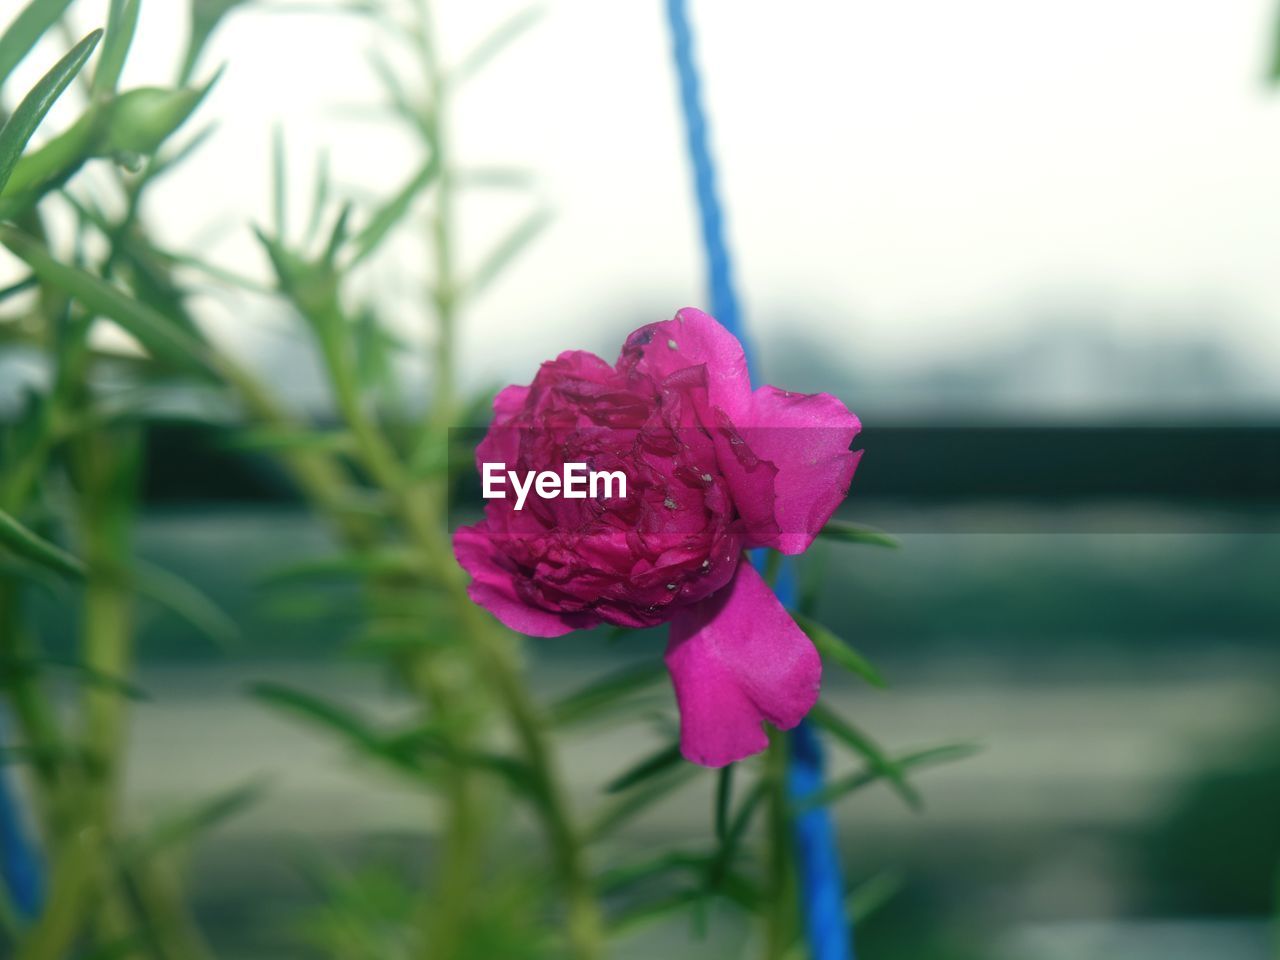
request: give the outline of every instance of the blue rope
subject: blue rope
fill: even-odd
[[[711,312],[742,343],[749,361],[751,355],[735,290],[708,135],[685,0],[665,0],[685,128],[706,258]],[[793,826],[802,895],[801,905],[811,960],[854,960],[852,932],[843,910],[843,886],[834,827],[828,811],[821,806],[795,817]],[[787,789],[793,801],[802,802],[822,788],[824,759],[819,740],[807,723],[801,723],[791,734]],[[777,590],[780,600],[788,606],[795,600],[794,567],[784,563]]]
[[[12,779],[7,770],[0,768],[0,878],[15,909],[25,918],[33,918],[39,914],[42,904],[42,880],[39,856],[28,837]]]
[[[708,128],[701,101],[700,84],[694,58],[693,39],[684,0],[668,0],[667,7],[683,115],[707,264],[710,310],[713,316],[742,342],[749,359],[751,355],[733,281],[731,260],[726,244],[722,210],[718,196],[715,171],[708,141]]]

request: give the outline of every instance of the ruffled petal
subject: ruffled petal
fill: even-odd
[[[673,375],[692,367],[705,367],[709,404],[722,410],[737,424],[750,413],[751,387],[743,346],[730,332],[711,316],[695,308],[687,307],[678,311],[672,320],[649,324],[633,332],[625,343],[617,365],[620,372],[633,368],[660,383]]]
[[[452,541],[454,553],[459,563],[474,579],[467,589],[471,599],[492,614],[509,629],[531,636],[554,637],[598,625],[600,618],[585,612],[560,613],[546,610],[530,605],[520,597],[515,574],[510,563],[496,550],[483,522],[474,526],[462,526],[455,531]]]
[[[526,385],[510,385],[498,392],[493,401],[494,423],[503,424],[517,416],[523,407],[530,392],[530,387]]]
[[[717,768],[761,751],[769,744],[761,721],[786,730],[798,724],[817,701],[821,677],[821,661],[809,638],[801,631],[751,564],[741,561],[733,580],[721,592],[676,614],[672,621],[666,658],[681,715],[681,751],[689,761]]]
[[[848,449],[861,427],[859,420],[838,398],[826,393],[800,394],[765,385],[753,394],[750,427],[741,431],[755,456],[774,464],[778,471],[774,481],[774,518],[778,527],[774,538],[750,542],[748,546],[769,546],[789,555],[804,552],[847,495],[861,452]]]

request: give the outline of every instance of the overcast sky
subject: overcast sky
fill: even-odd
[[[1205,329],[1274,368],[1280,357],[1280,102],[1261,85],[1273,0],[919,0],[779,3],[760,0],[692,0],[733,243],[750,322],[760,329],[793,331],[892,369],[990,350],[1056,311],[1093,316],[1118,331],[1155,340]],[[462,342],[470,379],[527,379],[537,361],[573,345],[611,353],[636,318],[658,319],[702,298],[698,254],[661,1],[552,0],[543,21],[457,98],[457,154],[476,164],[517,164],[537,171],[557,219],[541,241],[472,313]],[[195,243],[226,265],[261,273],[261,258],[242,224],[266,218],[269,130],[279,120],[287,130],[298,204],[307,196],[314,153],[327,145],[340,183],[356,197],[389,193],[419,160],[412,145],[363,109],[380,98],[365,57],[375,38],[350,18],[244,12],[229,20],[205,65],[230,64],[201,116],[220,119],[218,136],[187,169],[158,191],[151,217],[176,244]],[[144,0],[143,30],[126,81],[161,82],[178,52],[184,3]],[[443,49],[454,60],[516,4],[447,0],[439,4]],[[463,248],[473,261],[532,201],[506,193],[464,207]],[[425,274],[418,250],[407,243],[370,278],[380,290],[416,294]],[[211,306],[223,333],[249,322]],[[408,306],[396,320],[406,331],[420,330],[422,319]],[[84,24],[106,3],[80,2]]]

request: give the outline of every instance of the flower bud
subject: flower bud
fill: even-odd
[[[185,122],[203,97],[205,89],[185,89],[139,88],[120,95],[112,106],[107,135],[108,151],[117,154],[149,155],[153,153]]]

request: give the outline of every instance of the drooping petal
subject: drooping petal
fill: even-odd
[[[537,637],[554,637],[598,625],[599,618],[585,612],[555,612],[539,608],[524,601],[519,593],[514,565],[495,550],[493,538],[483,529],[484,521],[477,525],[460,527],[454,533],[452,543],[458,563],[473,577],[467,593],[475,603],[485,608],[507,627],[517,632]]]
[[[755,568],[741,561],[733,580],[722,591],[676,614],[672,621],[666,658],[681,715],[681,751],[689,761],[717,768],[763,750],[768,744],[762,720],[786,730],[799,723],[817,700],[821,677],[821,659],[806,635],[799,629]]]
[[[647,325],[635,331],[628,337],[618,361],[619,372],[634,369],[660,384],[669,377],[691,367],[705,366],[707,395],[711,406],[720,408],[735,422],[740,422],[750,413],[751,385],[743,349],[739,341],[715,319],[695,308],[687,307],[679,310],[673,319]]]
[[[769,546],[789,555],[804,552],[847,495],[861,452],[848,449],[861,426],[857,417],[837,398],[826,393],[800,394],[765,385],[753,394],[750,427],[742,431],[754,455],[772,463],[779,469],[774,481],[774,515],[778,531],[775,539],[752,542],[749,546]]]

